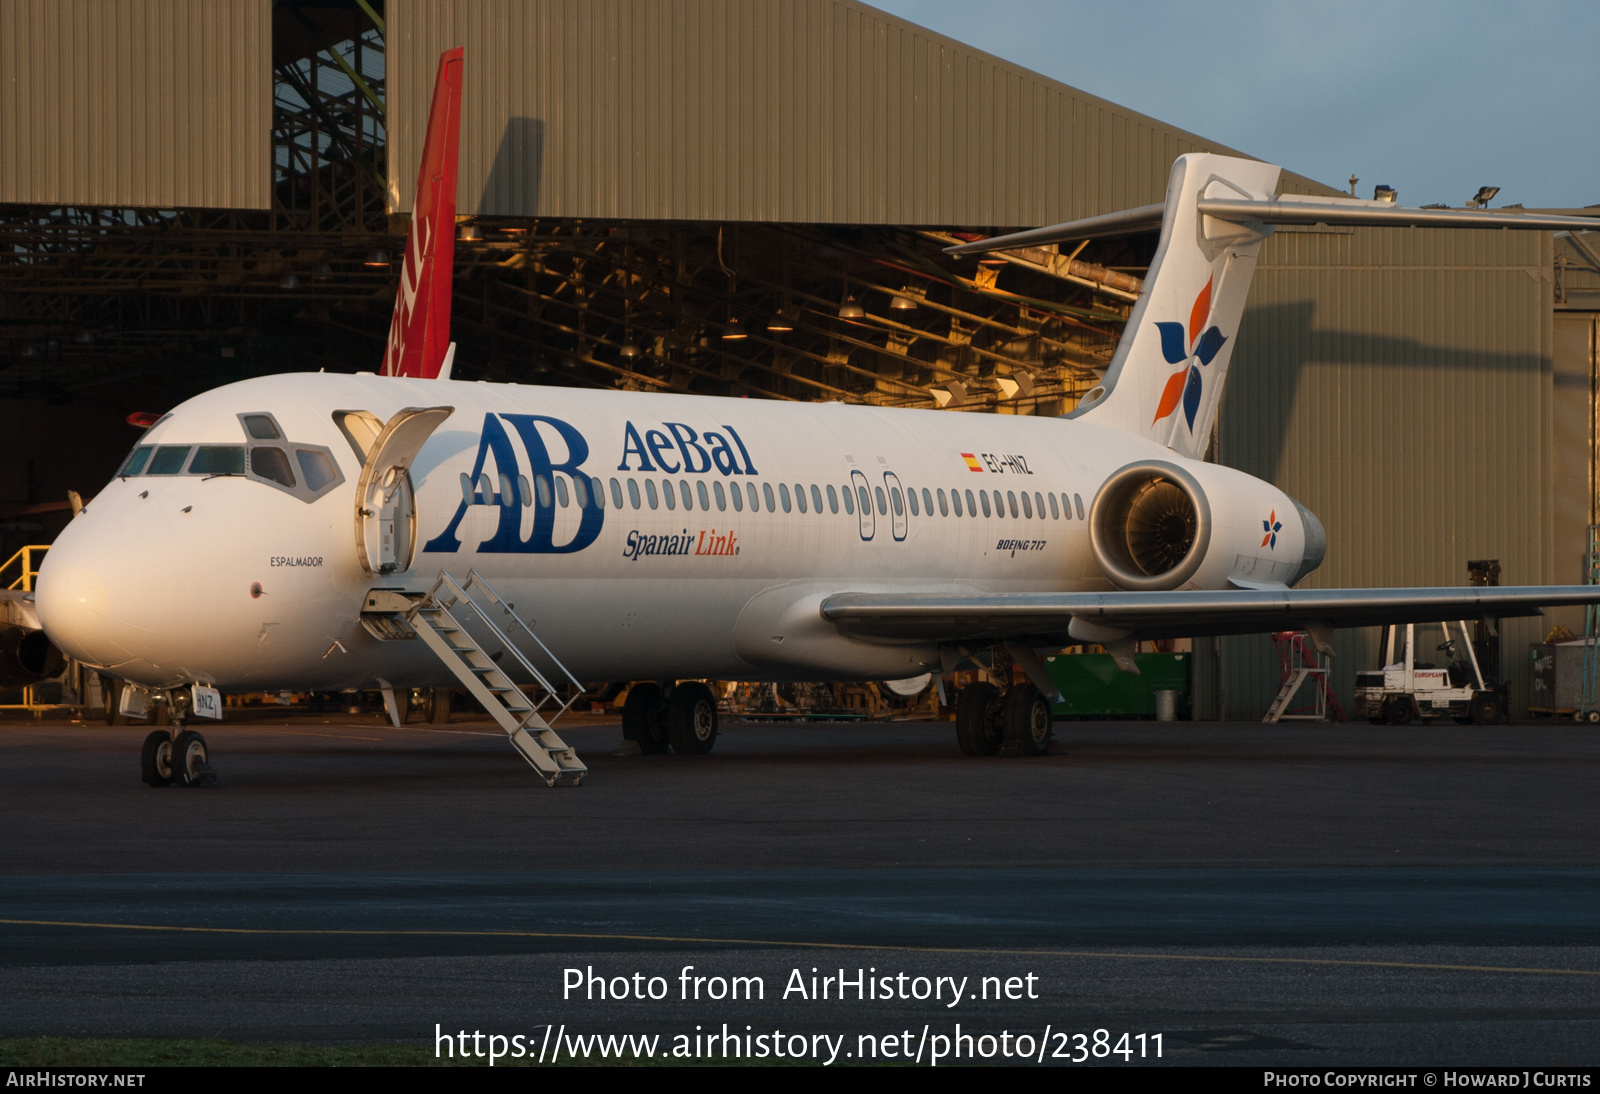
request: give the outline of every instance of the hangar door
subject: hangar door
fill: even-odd
[[[1596,354],[1600,312],[1557,311],[1554,316],[1554,331],[1552,423],[1554,496],[1554,568],[1552,582],[1578,584],[1587,581],[1587,528],[1600,521],[1600,501],[1596,462],[1600,449],[1600,423],[1597,419],[1597,396],[1600,392],[1600,371]]]

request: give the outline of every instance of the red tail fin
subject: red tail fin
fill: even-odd
[[[384,375],[437,378],[444,362],[449,340],[452,286],[463,50],[459,47],[443,53],[440,58],[398,292],[382,369]]]

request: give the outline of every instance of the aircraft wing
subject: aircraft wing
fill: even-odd
[[[1066,636],[1073,619],[1140,639],[1205,636],[1466,619],[1539,615],[1542,607],[1600,604],[1600,586],[1518,586],[1361,589],[1251,589],[1208,591],[983,594],[839,593],[824,599],[820,613],[846,633],[871,638],[959,641],[1033,639],[1036,645],[1081,641]]]

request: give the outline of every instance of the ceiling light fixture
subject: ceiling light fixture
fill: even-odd
[[[390,262],[389,257],[386,251],[380,248],[369,252],[364,261],[364,265],[370,268],[387,268]]]
[[[725,340],[741,340],[747,338],[747,332],[739,323],[737,317],[732,317],[723,329],[721,337]]]
[[[850,295],[840,307],[838,313],[839,317],[845,319],[860,319],[865,317],[864,309],[854,296]]]

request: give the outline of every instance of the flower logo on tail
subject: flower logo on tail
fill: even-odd
[[[1174,373],[1165,384],[1152,424],[1171,415],[1181,402],[1189,426],[1192,432],[1201,401],[1203,379],[1200,368],[1210,364],[1227,339],[1215,324],[1201,332],[1201,328],[1210,312],[1213,281],[1212,277],[1194,301],[1187,328],[1180,322],[1159,322],[1155,324],[1160,334],[1163,354],[1169,364],[1185,366]],[[1193,363],[1192,358],[1199,358],[1199,365]]]

